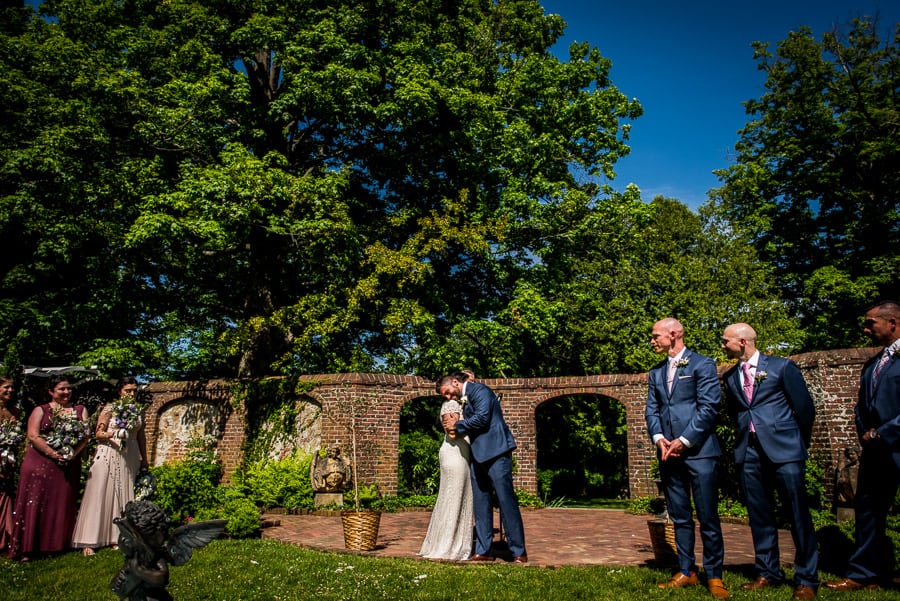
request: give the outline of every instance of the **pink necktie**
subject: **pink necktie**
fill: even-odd
[[[669,359],[669,362],[667,376],[667,380],[668,392],[671,394],[675,378],[675,374],[677,369],[675,360]]]
[[[743,379],[743,390],[748,403],[752,403],[753,387],[753,378],[751,374],[751,367],[749,363],[746,362],[742,363]]]
[[[743,379],[743,391],[747,400],[748,404],[752,404],[753,386],[753,378],[751,375],[751,367],[749,363],[743,361],[742,365]],[[755,426],[751,419],[750,424],[750,431],[755,433]]]

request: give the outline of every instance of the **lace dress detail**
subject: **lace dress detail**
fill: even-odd
[[[438,494],[425,539],[418,554],[426,558],[450,560],[465,560],[471,554],[473,538],[473,512],[472,487],[469,468],[470,458],[469,442],[467,438],[450,439],[446,435],[439,451],[440,481]],[[442,405],[441,415],[448,413],[462,413],[462,408],[457,401],[447,401]]]

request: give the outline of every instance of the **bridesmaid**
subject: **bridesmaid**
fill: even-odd
[[[15,463],[0,456],[0,553],[7,554],[13,529],[13,507],[15,499]],[[18,421],[18,415],[12,405],[13,389],[13,379],[5,376],[0,376],[0,429]]]
[[[94,555],[94,549],[110,546],[116,550],[119,531],[113,520],[123,514],[126,505],[134,499],[134,482],[139,470],[148,468],[145,434],[139,408],[134,398],[138,388],[135,377],[128,376],[121,379],[118,384],[118,399],[104,406],[99,416],[95,432],[98,445],[87,480],[73,535],[72,547],[82,549],[82,555]]]
[[[33,555],[69,550],[76,517],[76,500],[80,486],[81,466],[80,455],[89,441],[84,422],[88,414],[82,405],[71,406],[73,389],[66,376],[54,375],[48,379],[49,402],[35,408],[30,414],[27,424],[27,438],[30,443],[22,464],[15,507],[15,522],[9,556],[26,561]],[[57,438],[63,429],[67,430],[70,445],[65,445]]]

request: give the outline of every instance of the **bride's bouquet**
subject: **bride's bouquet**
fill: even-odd
[[[112,402],[110,406],[111,424],[115,427],[120,430],[120,438],[125,441],[128,436],[128,432],[136,426],[141,416],[141,409],[132,396],[123,396]]]
[[[0,423],[0,467],[8,463],[15,464],[17,460],[17,454],[26,436],[20,421],[9,420],[4,422]]]
[[[54,410],[52,431],[46,436],[46,441],[55,451],[59,453],[67,460],[72,458],[75,448],[90,432],[90,426],[87,422],[80,420],[76,414],[61,410]]]

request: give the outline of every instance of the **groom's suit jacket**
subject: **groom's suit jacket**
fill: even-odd
[[[867,430],[874,428],[878,431],[881,444],[885,446],[882,450],[890,452],[895,465],[900,470],[900,358],[891,358],[880,373],[876,384],[873,385],[873,375],[875,364],[881,356],[880,352],[865,363],[862,371],[857,404],[855,408],[855,420],[860,439]]]
[[[735,461],[739,464],[744,462],[750,438],[750,423],[752,419],[760,446],[774,463],[782,463],[806,460],[815,416],[815,406],[799,368],[793,361],[779,357],[760,354],[757,366],[752,400],[748,402],[741,385],[739,363],[726,371],[723,377],[730,406],[736,415],[737,425],[737,440],[735,450]]]
[[[651,438],[657,434],[661,434],[670,441],[683,436],[691,445],[683,454],[685,459],[717,457],[722,454],[715,432],[721,397],[721,392],[715,365],[712,359],[686,349],[682,356],[682,361],[687,361],[687,365],[677,368],[671,393],[666,383],[668,359],[650,370],[648,398],[645,409],[646,424]]]
[[[455,427],[460,436],[468,435],[473,459],[481,464],[516,448],[514,437],[504,419],[498,399],[490,388],[478,382],[466,382],[465,389],[463,411],[463,419],[456,422]]]

